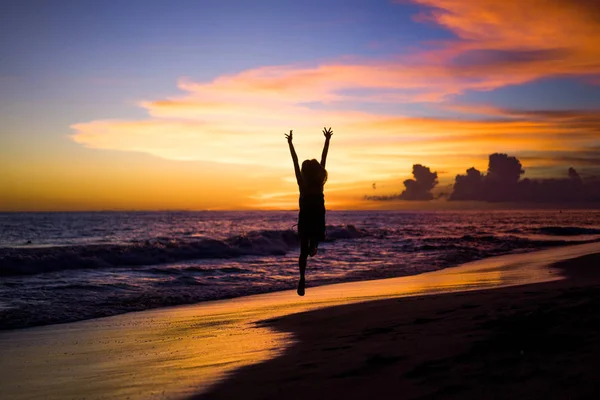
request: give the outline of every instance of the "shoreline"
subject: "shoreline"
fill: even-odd
[[[157,309],[79,322],[0,332],[0,345],[3,349],[0,371],[6,379],[1,389],[12,398],[73,398],[82,397],[179,398],[192,395],[212,387],[217,389],[231,381],[225,378],[233,372],[232,379],[237,379],[248,370],[259,368],[286,357],[303,340],[293,328],[280,329],[276,322],[317,313],[330,317],[346,307],[359,307],[399,297],[416,304],[424,299],[476,294],[478,289],[560,280],[557,270],[546,267],[550,263],[600,251],[600,243],[571,246],[535,252],[496,257],[424,274],[376,281],[355,282],[308,288],[306,298],[299,298],[293,291],[279,292],[191,305]],[[523,290],[513,287],[506,289],[482,290],[487,293],[499,290]]]
[[[243,292],[232,295],[223,294],[219,295],[209,294],[206,299],[203,295],[196,296],[186,293],[186,298],[173,300],[163,297],[149,298],[147,303],[138,302],[125,305],[115,302],[110,309],[103,307],[94,310],[93,304],[85,303],[85,309],[71,308],[67,305],[66,309],[46,309],[41,312],[33,305],[23,308],[16,308],[0,303],[0,332],[15,330],[74,323],[128,314],[134,312],[141,312],[166,308],[185,306],[195,306],[216,301],[224,301],[290,290],[294,290],[296,281],[295,279],[288,284],[275,287],[250,287]],[[425,269],[418,272],[414,271],[399,275],[386,273],[378,275],[345,279],[335,279],[311,278],[307,284],[317,283],[311,288],[341,284],[357,283],[399,278],[408,278],[428,273],[436,272],[481,262],[485,263],[489,260],[508,256],[534,253],[574,246],[600,243],[600,239],[570,243],[564,240],[560,245],[556,244],[538,248],[522,248],[498,254],[446,266],[434,270]],[[94,282],[88,282],[88,286],[93,286]],[[104,289],[100,286],[96,289],[101,291]],[[231,259],[232,263],[240,260]],[[11,284],[20,285],[20,283],[12,282]],[[79,271],[89,271],[87,268]],[[8,275],[8,279],[14,278]],[[145,293],[139,293],[140,297]],[[421,263],[426,265],[426,261]],[[77,282],[72,284],[77,286]],[[182,276],[174,275],[179,278]],[[30,276],[24,275],[19,277]]]
[[[264,321],[260,324],[280,332],[292,333],[297,340],[284,354],[260,364],[243,367],[228,378],[193,399],[219,399],[243,397],[247,399],[274,399],[278,398],[303,399],[307,397],[356,399],[375,398],[479,399],[484,398],[595,398],[600,390],[596,372],[600,366],[600,345],[597,341],[600,318],[597,311],[600,306],[600,252],[558,262],[552,266],[565,274],[565,279],[531,284],[473,291],[391,299],[344,305],[304,312]]]
[[[247,215],[236,213],[230,215],[220,214],[171,215],[156,213],[116,217],[87,215],[81,216],[68,214],[61,216],[23,216],[4,219],[10,228],[0,240],[4,244],[33,242],[25,247],[0,249],[0,274],[5,285],[0,285],[0,326],[2,330],[72,322],[150,309],[203,302],[295,288],[298,276],[298,242],[293,217],[285,213]],[[320,255],[309,262],[310,285],[391,278],[451,267],[474,260],[600,240],[600,213],[594,211],[555,213],[521,211],[508,213],[494,212],[484,213],[346,212],[334,213],[328,217],[328,237],[321,247]],[[47,248],[36,247],[44,243],[53,245]]]

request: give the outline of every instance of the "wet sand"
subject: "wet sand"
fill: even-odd
[[[568,279],[558,281],[479,291],[384,300],[335,307],[291,315],[264,322],[263,326],[293,334],[298,341],[281,356],[261,364],[242,368],[226,381],[197,397],[203,399],[308,399],[562,399],[597,399],[600,395],[600,340],[600,254],[593,254],[555,264]]]
[[[497,257],[418,276],[308,288],[306,297],[299,299],[294,290],[189,306],[160,309],[62,325],[0,332],[0,393],[7,398],[90,398],[181,398],[199,395],[208,398],[361,398],[368,396],[414,398],[423,397],[504,397],[503,390],[532,397],[557,394],[554,390],[543,392],[549,383],[576,384],[581,394],[593,393],[592,366],[599,353],[592,342],[598,332],[593,306],[598,302],[596,274],[591,268],[598,263],[597,255],[549,268],[549,264],[600,251],[600,244],[588,244],[525,254]],[[565,270],[569,278],[560,280]]]

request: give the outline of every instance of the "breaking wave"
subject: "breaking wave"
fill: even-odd
[[[221,240],[206,238],[201,238],[193,240],[177,238],[157,238],[125,244],[103,244],[33,248],[0,248],[0,276],[29,275],[56,271],[76,269],[91,269],[145,266],[200,259],[221,259],[245,256],[274,256],[283,255],[299,246],[298,234],[291,230],[259,230]],[[327,226],[327,241],[358,238],[368,235],[367,231],[355,228],[352,224],[347,226]]]

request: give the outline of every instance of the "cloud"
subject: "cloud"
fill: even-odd
[[[600,9],[596,0],[584,1],[558,0],[501,1],[491,0],[472,1],[464,0],[413,0],[412,2],[427,7],[415,20],[431,23],[444,27],[456,35],[455,39],[443,41],[438,48],[416,56],[442,67],[453,75],[469,82],[458,93],[468,90],[493,90],[504,86],[521,84],[548,77],[573,77],[595,82],[600,68],[600,49],[596,39],[600,34]]]
[[[414,164],[412,172],[415,179],[409,179],[404,181],[405,190],[400,194],[399,199],[406,200],[429,200],[434,199],[431,190],[438,184],[437,173],[435,172],[431,172],[429,168],[418,164]]]
[[[554,152],[540,156],[522,156],[521,159],[525,161],[539,165],[549,166],[558,165],[576,165],[586,167],[600,167],[600,149],[588,148],[590,149],[583,149],[575,153],[569,152]]]
[[[410,179],[403,181],[406,189],[400,194],[365,196],[365,200],[377,201],[400,200],[415,200],[426,201],[441,197],[447,197],[449,201],[475,201],[499,203],[503,202],[522,203],[587,203],[600,201],[600,179],[596,176],[582,177],[575,168],[569,167],[563,178],[543,178],[539,179],[521,178],[525,172],[519,159],[515,157],[500,153],[489,154],[487,173],[483,173],[475,167],[468,168],[465,174],[457,174],[450,195],[443,194],[433,195],[432,191],[437,184],[437,173],[419,164],[413,165],[413,174],[415,179]]]
[[[574,167],[592,162],[583,152],[598,143],[600,136],[600,114],[594,110],[513,110],[453,104],[457,96],[468,91],[486,91],[552,76],[562,76],[595,79],[600,75],[600,47],[596,43],[600,33],[597,2],[560,0],[506,1],[412,0],[425,7],[418,20],[444,27],[457,36],[403,56],[391,54],[385,58],[367,60],[359,57],[346,57],[317,64],[313,63],[259,67],[199,82],[189,79],[179,80],[180,94],[171,97],[140,101],[139,105],[148,112],[148,118],[139,120],[99,120],[72,124],[74,142],[92,148],[145,153],[171,160],[194,160],[275,168],[287,172],[289,158],[282,133],[293,128],[300,158],[314,158],[320,150],[322,138],[318,133],[324,125],[333,126],[336,133],[328,163],[332,180],[344,184],[366,180],[391,180],[396,178],[398,169],[409,168],[413,163],[403,153],[435,160],[434,169],[458,173],[460,163],[497,151],[514,153],[537,152],[528,159],[533,163],[547,164],[556,152],[572,160]],[[400,110],[408,103],[428,103],[435,106],[453,107],[460,113],[487,115],[487,119],[415,117],[402,112],[372,112],[373,105],[391,105]]]
[[[374,200],[383,201],[392,200],[425,201],[432,200],[434,197],[431,191],[438,183],[438,176],[437,172],[432,172],[429,167],[424,166],[420,164],[415,164],[413,167],[412,172],[414,179],[408,179],[403,182],[405,190],[399,194],[376,196],[365,196],[365,200]],[[375,188],[375,183],[372,187]]]
[[[487,174],[483,174],[475,168],[471,168],[466,171],[466,175],[457,175],[455,181],[452,192],[449,197],[449,201],[466,201],[506,202],[563,203],[594,202],[600,201],[600,190],[598,179],[594,178],[584,180],[574,168],[569,168],[565,178],[553,179],[520,179],[524,171],[518,158],[496,153],[489,156],[489,165]]]
[[[600,50],[597,45],[597,38],[600,31],[600,10],[597,0],[582,0],[578,1],[564,0],[545,0],[511,1],[481,0],[476,2],[464,0],[413,0],[413,2],[429,7],[417,18],[443,26],[455,34],[459,40],[450,43],[456,54],[464,56],[471,52],[491,55],[484,64],[498,71],[517,72],[512,67],[525,63],[540,67],[539,75],[556,74],[586,74],[598,69]],[[523,74],[534,73],[533,68],[520,70]],[[474,64],[479,67],[483,64],[479,62]]]
[[[472,167],[466,170],[466,175],[457,175],[454,186],[449,198],[451,200],[483,200],[484,196],[484,182],[482,173],[474,167]]]
[[[182,96],[143,104],[153,116],[149,119],[128,121],[102,120],[73,125],[75,141],[88,147],[111,150],[141,152],[172,160],[197,160],[230,164],[266,167],[281,170],[281,177],[289,172],[289,154],[282,134],[288,129],[294,128],[296,145],[300,158],[318,158],[323,139],[320,131],[324,125],[333,126],[337,133],[332,144],[328,166],[332,182],[347,183],[363,180],[396,180],[398,170],[410,168],[415,160],[435,160],[433,168],[457,174],[466,162],[475,162],[487,153],[498,151],[523,154],[530,166],[549,166],[557,164],[562,159],[574,166],[595,167],[598,156],[589,152],[600,137],[600,113],[586,110],[554,111],[501,110],[489,107],[486,112],[494,115],[492,119],[469,120],[446,118],[429,118],[373,114],[357,111],[332,111],[291,104],[261,106],[258,101],[249,103],[201,100],[205,92],[195,92],[187,85],[188,92]]]
[[[472,50],[458,56],[453,59],[453,65],[459,66],[476,67],[482,67],[486,66],[490,67],[509,64],[523,64],[550,61],[559,61],[571,55],[571,50],[552,48],[551,49],[529,50]]]
[[[489,164],[487,176],[489,180],[501,185],[512,185],[517,183],[524,171],[520,162],[516,157],[503,154],[495,153],[489,156]]]

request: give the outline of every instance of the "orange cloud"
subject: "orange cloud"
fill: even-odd
[[[418,17],[445,27],[457,35],[460,40],[449,42],[446,53],[462,62],[455,68],[455,72],[471,75],[485,74],[488,78],[487,83],[492,87],[502,82],[511,83],[520,83],[547,76],[596,76],[600,69],[600,9],[596,0],[533,0],[527,1],[509,0],[505,1],[487,0],[474,1],[458,0],[413,0],[414,3],[432,7]],[[436,57],[435,51],[431,57]]]
[[[443,42],[433,49],[398,58],[373,61],[358,60],[310,65],[287,65],[256,68],[202,82],[183,79],[178,84],[183,95],[139,103],[149,114],[149,119],[137,121],[103,120],[74,124],[73,140],[90,148],[141,152],[172,160],[194,160],[273,168],[285,184],[275,192],[258,187],[248,198],[278,204],[289,199],[286,193],[295,191],[288,151],[282,133],[293,128],[300,158],[318,158],[323,140],[319,130],[325,125],[335,127],[329,165],[332,187],[340,185],[351,191],[361,182],[398,179],[400,171],[410,172],[412,162],[423,162],[434,169],[448,171],[450,175],[464,170],[466,161],[480,157],[484,164],[488,153],[499,151],[578,152],[599,142],[600,120],[595,112],[556,112],[505,110],[482,106],[455,105],[452,98],[468,90],[489,90],[551,76],[597,77],[600,73],[600,27],[594,1],[538,0],[526,2],[520,1],[412,0],[429,8],[417,19],[438,24],[455,33],[458,38]],[[477,113],[495,119],[485,120],[418,118],[399,114],[383,115],[360,110],[363,103],[386,103],[400,106],[412,102],[434,102],[441,106],[470,114]],[[465,154],[461,161],[457,154]]]

